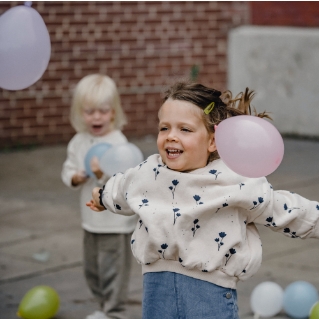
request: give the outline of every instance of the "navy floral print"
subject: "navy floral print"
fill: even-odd
[[[143,162],[139,164],[139,169],[145,164],[147,163],[147,160],[143,161]]]
[[[204,203],[202,202],[200,202],[201,197],[198,195],[194,195],[193,197],[196,202],[196,205],[200,205]]]
[[[161,250],[158,250],[158,252],[162,254],[163,259],[165,259],[164,253],[165,255],[165,251],[168,247],[168,244],[165,243],[161,245]]]
[[[171,190],[173,197],[174,200],[174,195],[176,188],[176,187],[179,183],[179,181],[177,180],[173,180],[172,182],[173,186],[169,186],[170,191]]]
[[[300,208],[296,207],[289,208],[285,202],[284,206],[284,210],[287,210],[289,214],[290,213],[293,211],[293,210],[298,209]]]
[[[225,254],[226,259],[225,266],[226,266],[231,257],[235,254],[236,254],[236,250],[234,248],[230,248],[232,249],[229,249],[229,253]]]
[[[226,203],[224,203],[221,208],[220,206],[216,211],[215,213],[216,213],[221,209],[226,207],[229,205]]]
[[[245,184],[244,183],[240,183],[239,185],[240,189],[241,190],[244,185],[245,187]]]
[[[196,219],[193,221],[194,227],[191,228],[193,229],[191,229],[193,233],[193,237],[194,237],[196,232],[200,227],[199,223],[198,225],[199,220],[197,219]]]
[[[224,245],[223,240],[227,235],[225,232],[220,232],[219,234],[219,238],[215,238],[215,241],[218,245],[218,251],[219,251],[221,246]]]
[[[175,226],[176,219],[182,215],[179,213],[180,208],[179,210],[179,208],[175,208],[173,209],[174,215],[174,223],[173,223]]]
[[[253,205],[255,205],[251,208],[249,209],[252,210],[256,208],[265,201],[264,200],[262,197],[258,197],[258,201],[253,201]]]
[[[261,242],[257,233],[250,227],[251,223],[261,224],[292,238],[302,238],[308,234],[318,236],[318,230],[313,228],[313,221],[319,214],[319,202],[310,202],[299,196],[284,191],[274,192],[266,179],[250,179],[234,174],[219,160],[208,164],[207,168],[188,173],[171,170],[161,162],[160,157],[151,156],[134,169],[125,173],[126,181],[119,176],[115,180],[121,189],[117,193],[107,184],[108,189],[104,193],[104,201],[112,210],[115,204],[117,214],[130,215],[132,209],[136,214],[137,222],[131,243],[135,256],[141,264],[153,264],[157,259],[175,261],[180,272],[193,271],[203,277],[207,273],[218,269],[231,279],[244,280],[255,273],[261,261]],[[251,245],[252,240],[255,244]]]
[[[159,173],[160,173],[159,168],[163,166],[159,164],[158,165],[158,166],[154,168],[153,169],[154,173],[155,171],[155,180],[156,180]]]
[[[275,223],[274,221],[273,223],[273,217],[268,217],[266,220],[267,224],[264,226],[269,227],[277,227]]]
[[[148,206],[148,200],[147,199],[143,199],[142,202],[142,203],[143,204],[139,205],[139,209],[144,206]]]
[[[283,232],[287,234],[290,234],[291,238],[298,238],[300,237],[295,234],[297,233],[293,231],[292,233],[290,229],[290,228],[285,228]]]
[[[210,170],[209,173],[213,175],[215,175],[215,181],[220,173],[221,175],[221,172],[216,171],[218,170],[212,169],[214,170]]]

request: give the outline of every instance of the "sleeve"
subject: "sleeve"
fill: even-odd
[[[74,139],[72,139],[69,143],[67,149],[67,158],[64,163],[62,168],[61,177],[64,184],[69,187],[75,189],[79,188],[81,186],[73,186],[72,183],[72,178],[74,174],[78,171],[76,156],[75,148],[74,143]]]
[[[127,192],[127,187],[130,183],[129,184],[128,178],[132,169],[130,169],[124,173],[118,173],[109,179],[107,183],[105,184],[103,193],[102,194],[102,201],[105,207],[112,212],[118,214],[123,215],[130,216],[135,214],[129,205],[126,198]]]
[[[253,219],[250,221],[252,222],[263,225],[274,231],[283,233],[285,235],[292,238],[319,238],[319,228],[318,224],[319,212],[319,203],[315,201],[311,201],[297,194],[287,191],[280,190],[275,192],[271,187],[269,193],[269,197],[264,206],[264,210]]]

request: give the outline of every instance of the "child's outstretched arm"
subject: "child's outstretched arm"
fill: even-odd
[[[92,192],[92,199],[88,202],[85,204],[92,210],[98,212],[105,210],[105,207],[100,204],[100,188],[96,187],[95,187]]]

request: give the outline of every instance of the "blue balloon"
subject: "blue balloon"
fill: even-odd
[[[108,143],[100,143],[93,145],[88,151],[84,160],[85,170],[88,175],[92,177],[96,177],[95,176],[90,167],[90,164],[93,157],[97,157],[100,160],[103,155],[106,151],[112,147],[112,145]]]
[[[297,319],[304,319],[309,317],[309,314],[312,307],[318,300],[319,298],[317,289],[311,284],[307,282],[303,281],[297,281],[287,286],[284,292],[283,301],[283,307],[286,313],[291,317]]]

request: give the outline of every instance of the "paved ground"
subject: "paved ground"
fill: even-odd
[[[66,155],[66,145],[25,151],[18,151],[7,153],[0,153],[0,311],[0,319],[14,319],[20,300],[27,291],[37,285],[43,284],[51,286],[57,290],[61,299],[61,307],[55,319],[81,319],[96,309],[96,305],[84,281],[82,270],[82,258],[81,249],[82,235],[78,211],[78,193],[69,189],[62,184],[60,177],[61,167]],[[317,240],[311,239],[305,241],[298,239],[290,239],[272,232],[264,226],[260,228],[264,250],[262,267],[255,276],[246,282],[240,283],[238,288],[240,315],[241,319],[249,319],[253,318],[250,308],[250,295],[256,285],[267,280],[275,281],[284,288],[289,284],[297,280],[306,280],[319,289],[319,249]],[[288,189],[314,200],[319,200],[319,142],[285,139],[285,157],[279,169],[268,178],[276,189]],[[129,303],[131,319],[141,319],[142,278],[140,266],[134,261],[130,284]],[[156,151],[155,141],[150,139],[135,141],[146,157]],[[275,318],[287,318],[283,312]]]

